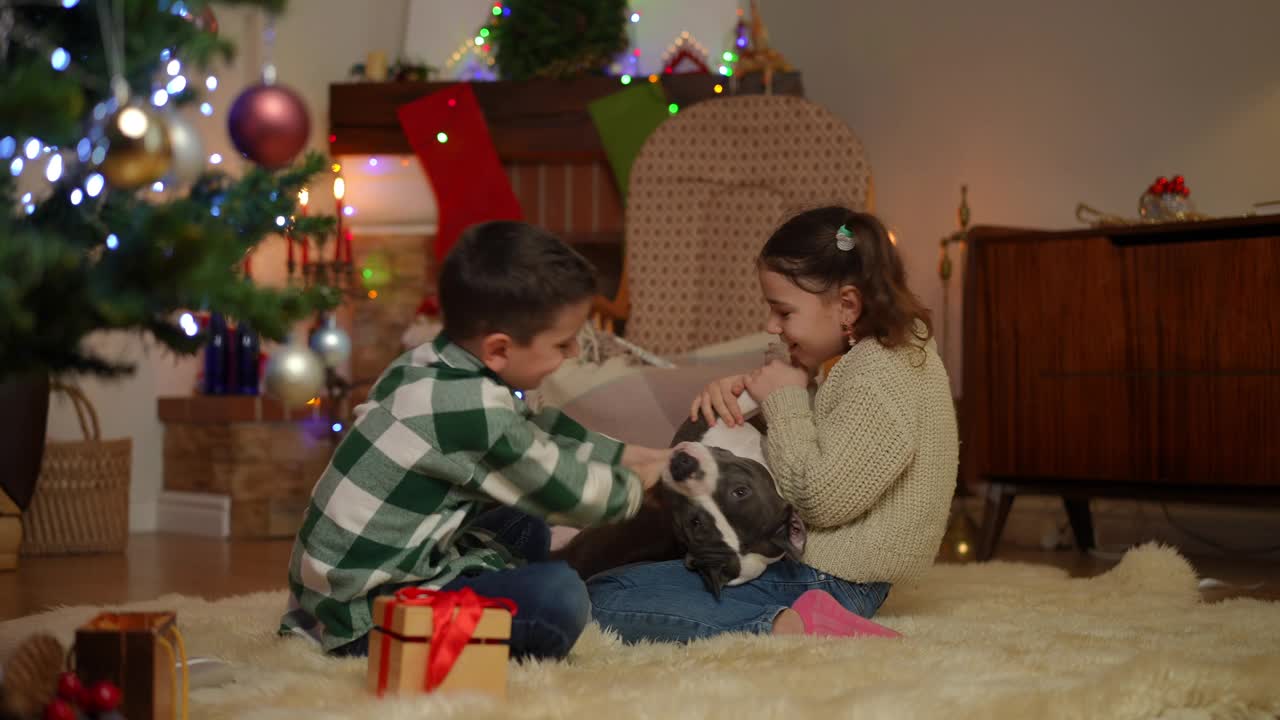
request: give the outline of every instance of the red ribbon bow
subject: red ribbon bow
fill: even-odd
[[[441,684],[471,639],[485,608],[499,608],[508,610],[513,616],[517,614],[517,605],[509,599],[481,597],[468,587],[455,591],[436,591],[413,587],[396,591],[395,602],[387,603],[382,625],[386,629],[391,628],[394,609],[399,604],[432,607],[433,630],[429,648],[425,682],[425,690],[432,691]],[[378,687],[380,695],[385,690],[389,665],[391,643],[385,638],[382,645]]]

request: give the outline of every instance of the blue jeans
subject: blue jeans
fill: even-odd
[[[512,622],[510,649],[512,658],[562,659],[567,655],[590,620],[590,603],[585,585],[576,572],[563,562],[546,561],[550,548],[550,529],[544,521],[507,506],[483,514],[471,525],[493,531],[501,542],[529,563],[515,568],[460,576],[442,588],[450,592],[467,586],[482,596],[508,598],[516,603],[518,610]],[[367,635],[332,651],[336,656],[368,656],[368,639]],[[379,591],[392,592],[402,586],[389,586]]]
[[[587,583],[595,619],[602,627],[616,631],[626,644],[642,640],[684,642],[729,632],[770,633],[775,618],[806,591],[818,589],[828,592],[844,607],[857,615],[870,619],[884,602],[890,590],[889,583],[851,583],[821,572],[807,565],[786,560],[771,564],[760,577],[742,585],[724,588],[719,601],[706,589],[700,576],[686,568],[681,560],[627,566],[593,576]]]

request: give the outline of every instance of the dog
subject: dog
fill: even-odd
[[[769,564],[788,558],[798,561],[803,555],[806,531],[797,511],[780,496],[764,453],[764,436],[752,417],[759,410],[749,395],[743,394],[738,402],[749,422],[730,429],[720,418],[711,426],[702,418],[684,421],[671,440],[672,457],[661,476],[655,503],[647,503],[635,517],[623,523],[584,530],[551,557],[568,562],[584,580],[600,572],[631,563],[680,559],[703,579],[704,585],[718,600],[724,587],[740,585],[761,575]]]

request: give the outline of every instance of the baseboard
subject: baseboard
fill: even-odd
[[[230,533],[230,498],[220,495],[174,491],[164,491],[160,494],[156,515],[156,531],[163,532],[212,537],[228,537]]]

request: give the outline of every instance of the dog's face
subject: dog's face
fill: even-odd
[[[661,491],[664,502],[670,510],[675,534],[688,551],[686,565],[701,575],[709,590],[718,598],[722,587],[741,584],[759,576],[768,564],[786,556],[798,561],[803,553],[805,533],[801,519],[778,493],[771,472],[758,461],[698,442],[683,442],[676,445],[671,460],[662,477]]]

